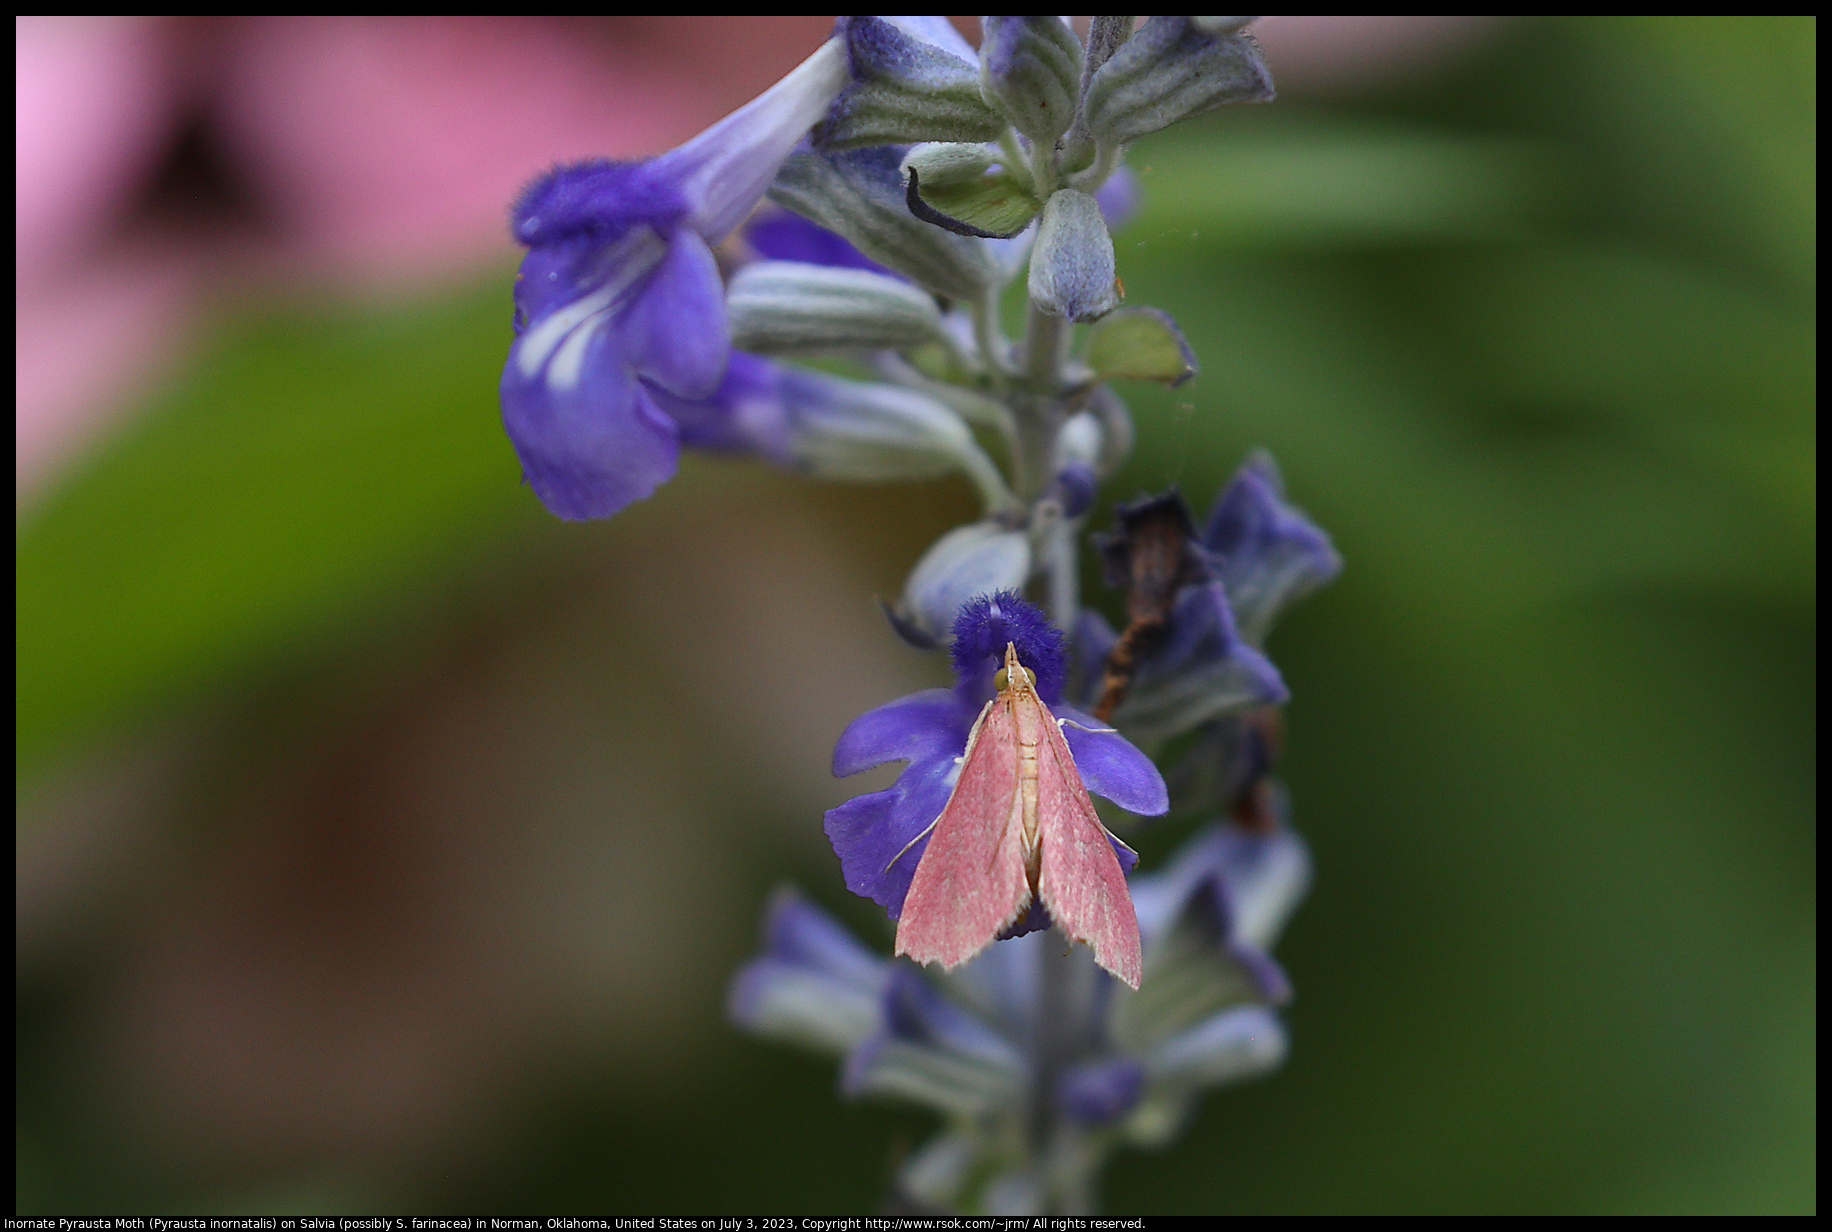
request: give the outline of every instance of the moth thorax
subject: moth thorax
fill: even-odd
[[[1008,669],[1001,667],[995,674],[993,682],[996,691],[1003,692],[1007,690],[1010,685]],[[1020,665],[1019,670],[1022,674],[1025,687],[1035,688],[1035,675],[1027,668]]]

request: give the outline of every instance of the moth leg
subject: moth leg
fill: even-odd
[[[1075,727],[1086,732],[1099,734],[1106,733],[1117,733],[1117,729],[1110,727],[1089,727],[1067,718],[1058,718],[1056,721],[1059,726],[1066,725]]]
[[[888,872],[891,867],[918,842],[931,833],[939,822],[940,814],[936,819],[910,840],[893,858],[885,867],[884,871]]]
[[[1137,851],[1116,834],[1102,822],[1101,828],[1108,838],[1119,845],[1134,856],[1135,862],[1138,857]]]

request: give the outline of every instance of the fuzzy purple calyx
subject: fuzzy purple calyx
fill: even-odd
[[[1020,662],[1035,674],[1037,692],[1047,705],[1060,701],[1066,661],[1064,637],[1041,610],[1021,598],[1016,591],[1008,590],[977,596],[963,606],[954,623],[951,656],[962,689],[975,687],[1003,663],[1006,645],[1015,645]]]

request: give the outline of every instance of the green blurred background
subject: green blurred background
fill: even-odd
[[[1296,983],[1290,1062],[1269,1080],[1215,1094],[1173,1149],[1118,1155],[1105,1185],[1109,1211],[1802,1212],[1815,1210],[1815,31],[1810,18],[1522,23],[1424,82],[1218,112],[1134,149],[1146,206],[1116,241],[1129,300],[1170,310],[1201,357],[1202,376],[1180,390],[1130,389],[1140,448],[1110,499],[1176,484],[1202,507],[1254,444],[1279,457],[1293,498],[1336,536],[1346,573],[1287,617],[1269,647],[1294,691],[1284,773],[1318,872],[1278,954]],[[923,1114],[837,1100],[835,1067],[738,1036],[720,1006],[770,886],[791,879],[874,941],[889,938],[880,914],[842,891],[819,812],[885,778],[828,779],[830,742],[852,714],[941,677],[941,665],[897,645],[874,612],[929,541],[973,512],[964,484],[828,487],[700,456],[653,499],[602,525],[557,525],[522,488],[494,406],[508,323],[507,266],[480,283],[390,308],[297,300],[234,312],[130,425],[22,516],[18,534],[17,1210],[847,1212],[873,1209],[897,1160],[932,1128]]]

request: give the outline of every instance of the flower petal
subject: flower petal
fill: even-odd
[[[764,259],[795,261],[868,271],[894,277],[898,276],[864,255],[843,237],[793,212],[778,208],[753,217],[746,227],[745,235],[753,249]]]
[[[846,52],[838,40],[830,39],[803,63],[760,96],[680,146],[651,161],[657,174],[675,181],[692,209],[692,225],[710,243],[717,243],[740,224],[765,193],[787,156],[821,117],[849,78]]]
[[[878,993],[767,955],[744,966],[734,979],[727,1000],[727,1014],[734,1023],[754,1033],[830,1053],[843,1054],[856,1047],[877,1028],[880,1010]]]
[[[1286,1052],[1285,1030],[1275,1014],[1261,1006],[1249,1006],[1225,1012],[1170,1040],[1146,1060],[1147,1094],[1122,1127],[1127,1140],[1144,1147],[1160,1147],[1171,1141],[1184,1126],[1201,1088],[1252,1077],[1278,1066]]]
[[[688,208],[675,183],[653,173],[648,163],[592,159],[558,165],[526,186],[513,206],[511,232],[517,241],[532,248],[549,247],[583,237],[600,246],[616,241],[636,226],[645,225],[659,233],[667,233]]]
[[[1162,870],[1132,882],[1133,903],[1142,933],[1148,937],[1168,927],[1203,882],[1217,875],[1225,886],[1233,940],[1262,949],[1270,948],[1291,911],[1309,888],[1311,868],[1307,847],[1297,835],[1285,829],[1267,836],[1217,824],[1206,827],[1181,846]]]
[[[943,998],[914,967],[894,964],[883,997],[883,1029],[864,1040],[848,1059],[841,1084],[849,1094],[877,1093],[898,1095],[956,1115],[980,1115],[1016,1101],[1030,1076],[1024,1059],[1011,1044],[979,1020]]]
[[[977,713],[964,705],[950,689],[929,689],[889,702],[853,720],[838,739],[833,756],[833,775],[844,778],[889,761],[919,761],[945,755],[958,756],[964,751],[967,734]]]
[[[1167,787],[1155,764],[1131,743],[1107,725],[1072,707],[1057,705],[1052,712],[1063,721],[1061,729],[1087,789],[1138,815],[1153,816],[1167,812],[1169,805]]]
[[[1275,1067],[1283,1060],[1287,1046],[1284,1029],[1275,1012],[1260,1006],[1246,1006],[1219,1014],[1164,1043],[1147,1060],[1147,1070],[1153,1081],[1190,1089],[1242,1080]]]
[[[670,235],[666,254],[617,325],[627,359],[636,372],[670,392],[686,398],[704,397],[716,391],[724,374],[731,345],[723,285],[714,256],[704,240],[684,226]]]
[[[1038,607],[1024,600],[1015,589],[975,596],[961,607],[955,621],[950,653],[959,683],[956,689],[964,696],[977,696],[982,702],[992,698],[991,682],[997,670],[1003,667],[1006,645],[1015,645],[1021,663],[1035,675],[1037,692],[1046,705],[1055,706],[1061,697],[1066,657],[1064,637]]]
[[[724,376],[714,392],[702,398],[681,398],[655,386],[650,391],[656,403],[676,421],[683,445],[720,452],[757,453],[782,466],[791,462],[792,423],[785,395],[785,369],[771,361],[739,350],[730,352]]]
[[[946,806],[958,769],[956,755],[944,755],[910,765],[889,790],[859,796],[825,813],[824,828],[841,863],[845,884],[850,891],[879,903],[893,920],[898,917],[916,867],[927,844],[926,830]]]
[[[1297,835],[1287,830],[1263,836],[1232,829],[1224,831],[1222,846],[1223,870],[1235,916],[1235,934],[1242,942],[1268,949],[1276,940],[1290,914],[1307,891],[1311,880],[1311,861],[1305,844]]]
[[[784,887],[773,896],[765,918],[765,953],[744,967],[734,979],[727,999],[728,1014],[734,1023],[755,1033],[842,1055],[851,1050],[880,1026],[882,996],[891,964],[864,949],[845,929],[793,889]]]
[[[537,327],[523,332],[512,346],[500,387],[504,425],[522,465],[524,477],[550,511],[565,519],[604,517],[651,493],[676,472],[679,439],[675,423],[657,408],[629,373],[610,322],[602,316],[579,324],[528,373],[525,350],[543,340]]]
[[[845,980],[874,991],[882,987],[887,961],[864,947],[843,926],[792,888],[782,887],[771,898],[764,925],[766,952],[772,957]]]
[[[1142,1064],[1133,1058],[1119,1057],[1071,1066],[1058,1080],[1056,1094],[1058,1106],[1070,1117],[1085,1124],[1105,1124],[1119,1119],[1137,1105],[1144,1092],[1145,1072]]]
[[[1336,577],[1343,564],[1328,535],[1284,499],[1282,479],[1272,457],[1263,451],[1253,453],[1215,502],[1202,535],[1203,545],[1222,558],[1221,578],[1245,638],[1259,644],[1285,606]]]

